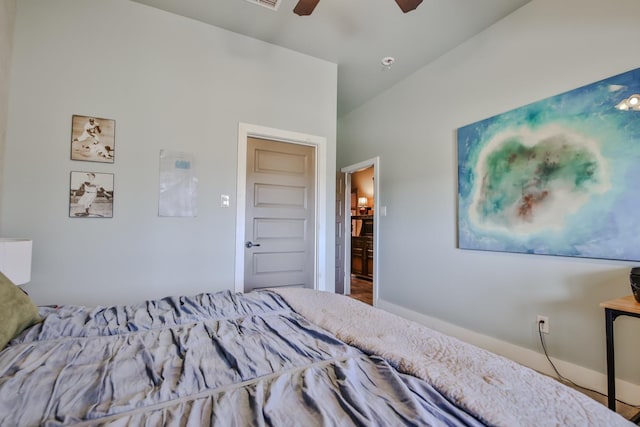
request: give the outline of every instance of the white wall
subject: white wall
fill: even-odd
[[[9,74],[10,70],[14,23],[15,23],[16,4],[16,0],[0,0],[0,177],[2,177],[3,169],[3,163],[7,121],[8,108]],[[3,180],[0,178],[0,194],[2,194]],[[2,199],[0,196],[0,220],[2,212]]]
[[[4,176],[2,227],[4,235],[34,238],[32,282],[26,288],[37,303],[112,304],[168,295],[234,289],[235,208],[238,122],[242,122],[327,137],[327,187],[330,195],[335,189],[336,65],[126,0],[56,0],[20,0],[17,10]],[[157,217],[159,149],[181,150],[195,154],[199,196],[198,218],[161,218]],[[69,171],[95,171],[115,174],[114,219],[68,218]],[[71,118],[74,113],[116,119],[116,156],[114,164],[70,161]],[[333,225],[322,231],[326,242],[326,277],[333,278]],[[220,208],[220,194],[231,195],[232,208]],[[326,212],[333,218],[334,202],[330,197]]]
[[[632,263],[598,260],[456,250],[456,203],[457,191],[456,128],[512,109],[640,66],[637,53],[640,36],[640,3],[636,0],[535,0],[340,120],[338,126],[338,168],[379,154],[381,167],[379,203],[387,206],[387,217],[380,217],[378,294],[383,301],[522,347],[541,352],[535,321],[537,313],[549,316],[551,333],[546,338],[552,357],[605,373],[604,314],[599,302],[631,294],[627,277]],[[637,319],[621,318],[616,321],[617,376],[640,384],[637,356],[639,349]]]

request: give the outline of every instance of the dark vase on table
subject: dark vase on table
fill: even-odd
[[[636,267],[631,269],[630,276],[630,283],[633,294],[636,301],[640,303],[640,267]]]

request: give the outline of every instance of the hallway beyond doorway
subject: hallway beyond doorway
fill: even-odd
[[[369,305],[373,305],[373,283],[370,281],[361,279],[351,274],[351,292],[349,296],[350,297],[365,303]]]

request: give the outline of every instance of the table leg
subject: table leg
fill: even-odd
[[[607,364],[607,383],[608,389],[607,393],[608,397],[608,408],[616,412],[615,385],[615,371],[614,348],[614,324],[615,316],[613,310],[609,309],[605,309],[606,342]]]

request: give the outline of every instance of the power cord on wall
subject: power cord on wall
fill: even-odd
[[[538,323],[538,330],[542,347],[545,355],[547,359],[554,371],[559,380],[562,382],[568,383],[575,387],[595,393],[600,395],[606,397],[606,395],[598,391],[579,385],[567,378],[561,375],[555,365],[549,357],[547,348],[544,339],[542,329],[544,324],[544,320],[540,320]],[[617,402],[620,402],[632,407],[640,409],[640,405],[631,405],[616,399]]]

